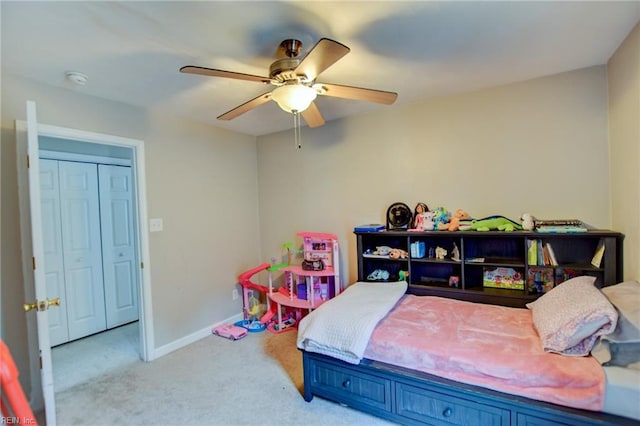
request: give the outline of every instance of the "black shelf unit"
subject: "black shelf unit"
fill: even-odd
[[[388,282],[398,280],[401,270],[409,274],[409,292],[418,295],[432,295],[508,306],[521,307],[540,296],[541,292],[534,292],[527,284],[527,276],[532,268],[550,268],[554,281],[561,282],[566,277],[577,274],[594,276],[598,287],[613,285],[623,280],[623,234],[603,229],[577,233],[543,233],[524,231],[505,232],[501,231],[480,232],[476,231],[430,231],[424,232],[402,231],[356,232],[358,259],[358,281],[367,281],[369,276],[378,269],[389,272]],[[498,288],[485,287],[483,280],[486,268],[510,268],[520,274],[525,285],[520,289]],[[551,245],[558,261],[558,266],[528,264],[528,241],[537,241]],[[373,253],[381,246],[403,249],[409,253],[408,259],[395,259],[364,255],[367,251]],[[590,262],[597,248],[603,242],[605,249],[600,267],[594,267]],[[411,247],[412,243],[424,243],[426,257],[411,257]],[[443,260],[431,256],[438,246],[448,251]],[[460,260],[450,259],[454,244],[458,248]],[[450,277],[457,277],[457,284],[454,280],[450,286]]]

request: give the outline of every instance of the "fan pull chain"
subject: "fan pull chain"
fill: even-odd
[[[293,113],[294,123],[294,142],[298,148],[299,149],[301,149],[302,145],[301,137],[300,124],[300,115],[297,110],[293,110],[292,113]]]

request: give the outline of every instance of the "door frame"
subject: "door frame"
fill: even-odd
[[[37,123],[38,136],[45,136],[81,142],[132,148],[132,166],[134,170],[137,210],[137,214],[134,220],[135,232],[138,243],[137,252],[140,264],[138,269],[140,324],[140,358],[144,361],[152,361],[155,356],[150,265],[148,225],[145,156],[144,141],[140,140]],[[29,219],[30,203],[28,195],[27,163],[27,121],[15,120],[18,182],[18,191],[20,195],[20,217],[23,275],[26,298],[33,298],[33,283],[31,232]],[[33,315],[27,315],[28,342],[31,371],[31,404],[36,410],[44,406],[40,376],[37,372],[39,368],[39,351],[37,340],[31,337],[37,335],[37,325]]]

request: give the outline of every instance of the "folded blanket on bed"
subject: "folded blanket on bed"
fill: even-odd
[[[348,287],[342,294],[322,304],[319,308],[312,312],[299,323],[298,331],[297,348],[326,355],[354,364],[358,364],[362,358],[372,332],[377,324],[391,310],[406,291],[408,284],[404,281],[397,282],[358,282]]]
[[[613,286],[603,287],[602,292],[616,309],[619,315],[617,324],[613,333],[601,336],[599,342],[593,347],[591,354],[602,364],[636,369],[640,371],[640,283],[633,281],[627,281]]]

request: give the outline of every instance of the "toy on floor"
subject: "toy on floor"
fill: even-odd
[[[228,324],[222,324],[212,329],[212,333],[221,337],[226,338],[230,340],[238,340],[244,337],[248,334],[248,330],[242,327],[236,325]]]
[[[250,332],[259,332],[263,331],[266,327],[258,318],[262,316],[262,306],[259,299],[255,297],[254,290],[246,290],[249,295],[248,299],[248,303],[249,309],[244,308],[245,314],[245,319],[234,323],[234,325],[244,328]]]
[[[287,318],[286,326],[278,327],[278,305],[274,303],[271,296],[274,291],[273,286],[273,273],[278,271],[288,266],[291,259],[292,243],[286,243],[282,246],[287,250],[287,263],[276,264],[275,259],[273,264],[264,263],[239,275],[239,282],[243,289],[243,310],[244,320],[236,322],[235,325],[245,328],[250,332],[257,332],[267,329],[272,332],[276,333],[294,328],[292,327],[297,323],[292,313],[279,311],[284,323]],[[264,286],[251,281],[252,277],[263,271],[268,272],[269,287]],[[267,304],[266,312],[262,313],[258,298],[253,294],[254,290],[266,294]],[[276,291],[289,297],[286,287],[281,287]]]
[[[287,252],[287,263],[275,264],[275,258],[271,264],[265,263],[243,273],[238,277],[244,292],[244,314],[246,320],[250,320],[254,313],[255,304],[250,297],[250,291],[257,291],[265,293],[267,297],[267,310],[260,318],[259,323],[273,333],[279,333],[296,329],[297,325],[304,315],[340,293],[342,286],[339,269],[338,244],[337,238],[334,234],[311,232],[299,232],[295,234],[303,240],[303,249],[298,252],[302,254],[304,265],[295,265],[291,264],[292,243],[287,243],[283,246]],[[267,271],[269,275],[269,287],[262,286],[251,281],[252,276],[262,271]],[[274,288],[273,272],[280,271],[284,274],[284,284],[278,288]],[[316,263],[323,267],[314,267]]]
[[[240,326],[251,332],[256,332],[263,331],[266,327],[266,323],[270,318],[270,312],[268,306],[266,312],[263,314],[260,300],[255,296],[254,291],[264,293],[265,300],[269,291],[269,287],[252,282],[251,279],[254,275],[262,271],[270,269],[271,265],[267,263],[266,262],[239,275],[239,282],[243,289],[243,320],[235,323],[235,325]]]
[[[268,330],[274,333],[281,333],[287,331],[292,331],[297,329],[297,323],[300,321],[295,318],[293,313],[287,313],[283,315],[283,316],[281,321],[271,321],[267,326]]]
[[[212,329],[213,334],[233,340],[237,340],[243,337],[249,332],[260,332],[266,329],[265,320],[263,323],[262,318],[257,319],[262,313],[260,301],[254,294],[255,291],[264,293],[268,304],[268,299],[266,295],[268,291],[268,287],[251,282],[250,278],[257,273],[270,267],[270,265],[265,263],[243,273],[239,277],[239,282],[243,289],[243,320],[235,322],[234,324],[222,324]]]

